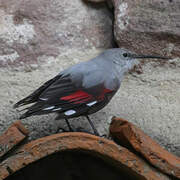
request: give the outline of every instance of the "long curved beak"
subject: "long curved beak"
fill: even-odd
[[[131,54],[131,57],[134,58],[148,58],[161,59],[166,59],[166,60],[171,58],[167,57],[158,56],[150,55],[141,55]]]

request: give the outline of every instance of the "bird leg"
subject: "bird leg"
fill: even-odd
[[[65,128],[61,128],[61,127],[57,129],[56,133],[57,133],[61,130],[63,132],[74,132],[74,131],[71,126],[68,120],[68,119],[65,118],[66,123],[69,129],[69,131],[64,129]]]
[[[65,118],[65,120],[69,129],[70,132],[74,132],[74,131],[71,126],[67,118]]]
[[[89,115],[84,116],[86,117],[93,130],[95,135],[99,136],[99,134],[92,122],[88,116]]]

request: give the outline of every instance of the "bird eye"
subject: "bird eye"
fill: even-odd
[[[123,53],[123,56],[126,57],[129,55],[127,53]]]

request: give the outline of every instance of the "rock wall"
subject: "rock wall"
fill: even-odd
[[[102,48],[108,48],[112,47],[112,17],[105,4],[93,5],[88,4],[83,1],[79,0],[32,0],[34,1],[26,0],[0,0],[0,66],[5,66],[15,64],[32,63],[36,63],[40,61],[51,60],[58,56],[58,55],[67,53],[73,49]]]
[[[176,0],[165,0],[167,1],[157,0],[148,1],[138,0],[134,1],[128,0],[107,0],[108,4],[113,4],[114,8],[110,13],[104,0],[56,0],[36,0],[32,1],[28,0],[0,0],[0,66],[16,65],[20,65],[51,61],[58,56],[64,54],[68,53],[73,49],[81,50],[89,48],[109,48],[114,46],[113,35],[119,47],[123,47],[139,53],[165,55],[176,57],[180,55],[180,15],[179,11],[180,7],[180,1]],[[112,13],[114,13],[114,20],[112,21]],[[113,32],[113,25],[114,27],[114,35]]]
[[[165,55],[175,57],[180,56],[180,0],[153,0],[149,1],[139,0],[112,0],[114,7],[114,13],[115,19],[114,30],[115,38],[119,46],[119,47],[123,47],[129,49],[138,53],[151,54]]]
[[[76,63],[90,59],[100,53],[101,49],[113,47],[112,20],[114,23],[114,36],[119,46],[127,48],[138,53],[142,53],[175,56],[180,56],[180,45],[179,16],[180,2],[177,0],[166,0],[162,1],[158,0],[145,1],[139,0],[132,1],[128,0],[113,0],[114,10],[114,19],[104,3],[100,2],[96,4],[79,0],[0,0],[0,67],[7,67],[13,65],[13,70],[8,68],[0,68],[0,133],[2,133],[11,123],[19,118],[20,113],[12,108],[13,104],[33,91],[38,87],[64,69]],[[180,70],[180,59],[176,58],[163,65],[160,61],[156,62],[151,61],[143,66],[143,71],[138,74],[134,73],[128,75],[123,82],[120,90],[116,96],[106,108],[91,116],[92,119],[101,134],[107,134],[109,125],[108,119],[115,115],[122,117],[134,123],[143,129],[144,131],[168,150],[180,156],[180,125],[179,121],[180,117],[180,78],[179,74]],[[54,121],[55,115],[49,115],[45,116],[36,116],[28,118],[23,121],[31,132],[29,139],[34,139],[55,133],[58,127],[62,127],[66,128],[64,121]],[[73,128],[77,128],[80,126],[87,130],[91,131],[88,122],[82,117],[71,120]],[[16,71],[22,65],[23,69]]]

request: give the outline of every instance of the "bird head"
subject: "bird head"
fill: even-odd
[[[138,64],[139,62],[138,63],[137,59],[163,59],[167,60],[170,58],[160,56],[150,55],[145,55],[139,54],[139,55],[125,49],[121,48],[113,48],[115,49],[111,49],[107,50],[105,54],[106,58],[111,59],[115,65],[119,70],[117,71],[123,71],[123,73],[126,72],[134,67],[134,65]]]

